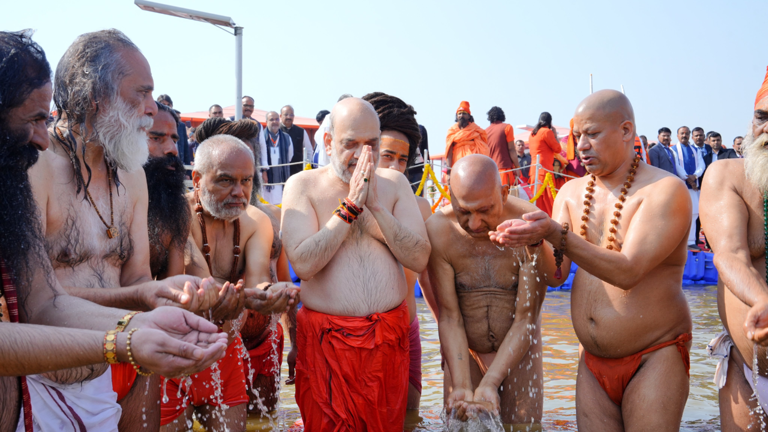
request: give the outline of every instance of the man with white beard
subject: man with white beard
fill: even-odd
[[[70,294],[107,306],[137,311],[150,310],[163,305],[174,305],[195,311],[201,307],[200,298],[209,298],[206,290],[197,291],[189,284],[196,279],[184,276],[153,282],[150,269],[147,218],[147,186],[142,166],[148,155],[147,132],[158,110],[152,97],[153,81],[149,65],[138,49],[127,37],[117,30],[106,30],[79,36],[60,60],[56,71],[54,101],[59,115],[49,131],[50,147],[30,170],[29,177],[44,233],[46,250],[59,283]],[[90,430],[113,431],[119,422],[119,430],[157,430],[159,426],[159,377],[138,376],[129,363],[63,370],[29,378],[30,393],[40,395],[32,400],[33,416],[36,405],[52,407],[59,402],[45,396],[55,394],[68,401],[71,414],[63,413],[60,422],[67,425],[75,415]]]
[[[719,387],[721,426],[722,431],[748,430],[751,422],[754,427],[768,419],[768,360],[765,347],[768,343],[768,284],[765,255],[768,243],[768,147],[768,72],[756,99],[752,124],[743,142],[745,158],[720,160],[712,164],[702,186],[701,201],[701,223],[715,254],[714,261],[719,273],[718,296],[719,313],[726,330],[709,343],[710,355],[720,359],[715,375],[715,382]],[[753,375],[753,362],[757,359],[757,374]],[[759,403],[763,412],[755,411]]]

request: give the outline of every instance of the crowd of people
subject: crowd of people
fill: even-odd
[[[710,343],[711,354],[721,360],[717,370],[722,430],[745,430],[757,420],[751,414],[758,405],[768,410],[768,283],[765,266],[768,220],[768,74],[756,98],[752,126],[735,151],[723,148],[721,135],[694,128],[690,145],[688,127],[678,129],[679,145],[669,147],[671,131],[663,127],[651,149],[637,135],[632,104],[620,91],[596,91],[577,105],[564,149],[548,113],[542,113],[527,142],[517,140],[500,107],[488,111],[489,128],[476,126],[468,102],[461,102],[447,136],[444,174],[451,202],[435,211],[426,199],[413,194],[413,169],[426,161],[426,130],[416,121],[416,109],[398,97],[375,91],[360,98],[344,94],[329,111],[318,113],[319,128],[313,139],[295,123],[291,105],[267,114],[265,127],[253,119],[254,98],[243,97],[243,119],[225,119],[220,105],[210,107],[210,117],[190,133],[167,94],[154,99],[151,67],[137,46],[117,29],[81,34],[63,55],[53,76],[46,56],[29,31],[0,32],[0,201],[7,208],[0,215],[0,432],[66,430],[191,430],[195,419],[210,431],[245,431],[247,415],[264,415],[276,409],[286,332],[292,345],[286,360],[306,431],[401,431],[407,409],[418,409],[422,391],[420,334],[414,289],[417,280],[439,325],[447,417],[462,421],[492,412],[506,424],[540,425],[543,411],[543,363],[541,309],[548,287],[564,284],[572,261],[579,267],[571,295],[571,319],[581,346],[576,394],[576,419],[581,430],[678,430],[688,395],[692,322],[681,281],[700,200],[701,220],[720,273],[720,315],[726,330]],[[530,184],[545,188],[534,204],[512,192]],[[49,122],[51,99],[56,112]],[[291,282],[291,268],[301,285]]]

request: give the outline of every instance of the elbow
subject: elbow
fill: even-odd
[[[614,286],[623,290],[629,290],[637,286],[642,280],[645,275],[636,271],[629,270],[629,271],[620,272],[616,272],[616,276],[613,281],[608,281]]]
[[[314,277],[318,270],[314,269],[311,265],[300,262],[291,262],[291,266],[293,270],[297,277],[299,277],[303,281],[309,280]]]

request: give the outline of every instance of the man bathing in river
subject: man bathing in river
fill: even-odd
[[[489,240],[489,232],[505,220],[519,219],[522,215],[536,210],[535,206],[525,201],[509,196],[509,188],[499,182],[498,168],[492,159],[483,155],[468,155],[453,166],[451,177],[451,204],[432,216],[426,224],[432,248],[429,266],[430,279],[439,299],[439,331],[443,355],[447,362],[446,380],[447,410],[451,413],[455,408],[458,418],[465,419],[465,412],[482,408],[498,413],[505,424],[540,424],[543,406],[543,377],[540,312],[548,284],[559,285],[553,277],[554,263],[551,247],[545,243],[518,249],[499,248]],[[544,274],[550,275],[551,283]]]
[[[416,112],[413,107],[396,97],[379,92],[375,92],[363,96],[363,100],[370,102],[379,116],[381,135],[378,168],[395,170],[405,174],[406,168],[412,165],[421,139],[421,133],[415,117]],[[406,299],[408,305],[410,326],[409,335],[409,351],[410,355],[408,395],[407,410],[418,410],[422,389],[421,376],[421,342],[415,295],[415,285],[418,277],[423,281],[427,280],[411,270],[404,268],[408,292]],[[432,215],[430,203],[424,197],[416,196],[416,200],[422,217],[424,221]]]
[[[381,131],[377,113],[369,103],[357,98],[347,98],[336,104],[330,116],[330,128],[325,137],[325,148],[331,159],[330,166],[297,174],[288,180],[283,207],[282,230],[284,247],[296,273],[302,280],[302,307],[297,317],[296,397],[307,431],[402,431],[405,413],[408,379],[409,315],[405,299],[408,292],[402,266],[418,273],[425,268],[430,249],[423,221],[408,181],[402,174],[388,169],[377,169]]]
[[[691,221],[690,199],[684,184],[668,173],[638,161],[633,149],[635,134],[634,113],[629,100],[620,92],[604,90],[590,95],[577,108],[574,119],[574,136],[578,141],[577,150],[590,176],[568,182],[557,195],[552,220],[542,212],[528,213],[520,219],[503,222],[490,237],[505,245],[519,247],[545,239],[566,255],[561,265],[564,278],[572,260],[579,265],[572,291],[571,306],[573,324],[582,348],[577,381],[576,408],[578,426],[581,431],[641,429],[660,431],[678,431],[688,393],[689,353],[692,325],[689,309],[681,287],[686,256],[687,234]]]
[[[269,220],[262,212],[248,204],[255,167],[253,151],[240,140],[228,135],[216,135],[201,143],[197,151],[195,168],[192,172],[194,191],[187,196],[190,210],[196,212],[190,234],[191,252],[186,268],[187,273],[203,277],[213,276],[219,283],[236,283],[236,305],[229,313],[218,315],[213,311],[213,320],[223,326],[230,336],[230,342],[225,358],[212,368],[195,375],[191,380],[167,380],[169,401],[162,405],[162,424],[165,431],[188,430],[193,412],[197,411],[206,429],[213,431],[231,430],[244,432],[247,408],[246,380],[253,378],[244,374],[243,361],[244,349],[239,332],[245,318],[244,306],[266,314],[281,312],[296,301],[297,289],[284,284],[271,284],[268,259],[272,232]],[[267,289],[278,299],[270,308],[254,307],[247,295],[248,291]],[[220,394],[216,394],[216,380],[220,381]],[[257,287],[248,289],[243,286]]]
[[[768,420],[768,364],[766,346],[768,342],[768,283],[766,279],[766,222],[768,218],[768,97],[768,71],[765,80],[756,98],[752,123],[749,132],[743,141],[744,159],[719,160],[710,166],[702,186],[701,205],[701,220],[714,254],[714,262],[719,272],[718,295],[718,307],[720,316],[726,331],[716,337],[709,345],[710,352],[721,359],[715,378],[720,390],[720,411],[722,431],[746,430]],[[753,381],[754,346],[757,346],[758,371],[757,390]],[[763,409],[762,419],[753,416],[758,400]]]
[[[41,373],[64,368],[107,363],[104,330],[112,330],[128,311],[103,307],[66,294],[56,279],[44,246],[42,229],[27,172],[51,143],[45,125],[51,100],[50,68],[43,50],[31,40],[31,31],[0,32],[0,174],[0,202],[15,210],[0,213],[0,327],[0,431],[59,430],[63,416],[80,415],[80,424],[86,427],[98,425],[99,430],[116,431],[118,416],[101,418],[82,411],[82,402],[67,391],[58,394],[57,402],[64,402],[68,413],[61,413],[62,405],[48,405],[34,392],[41,388],[29,386],[28,374]],[[195,372],[223,355],[225,345],[215,333],[215,326],[185,311],[166,307],[140,315],[130,321],[116,336],[116,354],[120,361],[127,362],[126,342],[128,331],[132,334],[132,354],[138,364],[153,371],[176,375]],[[51,325],[93,329],[83,330],[56,328]]]

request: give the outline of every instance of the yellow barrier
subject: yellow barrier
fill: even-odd
[[[529,200],[529,202],[534,203],[542,196],[545,190],[549,187],[554,201],[555,197],[556,199],[557,192],[554,185],[554,179],[551,173],[546,173],[544,181],[534,197]]]

